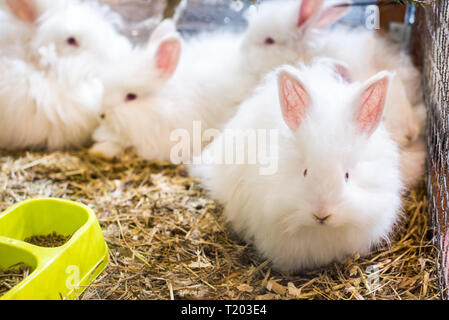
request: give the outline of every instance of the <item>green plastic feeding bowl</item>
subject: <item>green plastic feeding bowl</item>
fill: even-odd
[[[29,275],[3,295],[0,300],[59,299],[76,299],[97,276],[106,268],[108,260],[108,249],[95,213],[88,207],[79,203],[65,200],[49,198],[22,201],[0,214],[0,269],[4,270],[25,264],[31,269]],[[31,236],[54,234],[70,237],[62,246],[49,248],[37,246],[23,241]]]

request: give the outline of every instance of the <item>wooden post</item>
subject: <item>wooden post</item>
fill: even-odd
[[[401,23],[404,22],[406,7],[403,5],[393,4],[389,4],[391,5],[385,5],[379,6],[380,10],[380,28],[379,32],[382,33],[386,33],[390,30],[389,29],[390,22],[397,22]]]

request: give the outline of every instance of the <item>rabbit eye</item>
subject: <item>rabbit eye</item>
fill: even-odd
[[[348,182],[349,178],[349,174],[347,171],[345,174],[345,182]]]
[[[275,44],[276,41],[271,37],[267,37],[264,42],[266,45],[270,45]]]
[[[303,174],[305,178],[307,175],[308,171],[309,170],[305,169]]]
[[[128,93],[125,99],[126,102],[132,101],[137,99],[137,95],[133,93]]]
[[[78,47],[79,45],[77,39],[74,37],[70,37],[68,38],[67,39],[67,44],[71,45],[72,46]]]

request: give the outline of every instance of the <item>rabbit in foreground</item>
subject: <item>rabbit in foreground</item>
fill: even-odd
[[[351,29],[347,27],[338,26],[330,30],[324,30],[325,27],[335,22],[346,13],[347,8],[333,6],[337,1],[309,0],[288,0],[261,3],[257,14],[258,18],[250,25],[243,41],[249,58],[248,64],[259,65],[258,70],[264,70],[269,69],[285,63],[294,65],[298,62],[310,62],[314,57],[324,56],[344,62],[349,69],[354,80],[363,81],[382,70],[395,71],[399,75],[393,79],[389,100],[385,113],[387,127],[392,134],[394,139],[403,147],[417,139],[424,125],[424,120],[419,117],[416,109],[422,106],[422,92],[420,86],[420,76],[418,71],[413,65],[409,56],[401,53],[398,46],[362,27]]]
[[[357,252],[365,254],[388,237],[400,213],[402,186],[399,169],[399,151],[397,145],[390,137],[381,119],[387,98],[391,74],[387,72],[380,72],[363,83],[348,83],[325,63],[319,61],[309,67],[301,66],[299,70],[286,66],[268,75],[264,83],[256,89],[254,95],[242,104],[237,114],[227,125],[223,133],[207,147],[202,156],[194,159],[194,164],[190,169],[192,174],[202,179],[203,184],[213,197],[225,206],[225,215],[235,231],[247,241],[252,242],[262,255],[272,260],[275,268],[282,271],[292,272],[324,265]],[[268,142],[267,150],[278,150],[271,156],[271,160],[277,160],[277,171],[261,175],[263,164],[232,164],[224,162],[225,146],[229,150],[229,141],[233,142],[234,152],[243,153],[245,159],[265,153],[266,149],[260,149],[260,141]],[[274,130],[278,135],[278,139],[257,140],[258,148],[235,149],[237,140],[227,140],[228,136],[239,137],[248,134],[248,130]],[[222,161],[214,164],[201,163],[211,159]]]
[[[406,188],[412,188],[422,182],[425,171],[426,147],[423,135],[421,135],[412,142],[410,142],[406,145],[400,147],[400,168],[402,180]],[[328,58],[320,58],[321,63],[328,64],[345,82],[350,83],[354,81],[351,73],[346,64],[340,61]],[[394,136],[388,128],[389,134]],[[393,81],[397,76],[396,74],[391,81]]]
[[[94,129],[98,123],[98,113],[101,106],[103,91],[102,79],[104,73],[120,55],[130,50],[130,43],[118,34],[100,8],[84,2],[72,1],[49,2],[49,1],[18,0],[15,2],[7,1],[16,4],[1,14],[14,20],[17,25],[22,24],[26,26],[23,38],[4,47],[0,59],[0,135],[0,148],[12,149],[35,148],[52,150],[73,147],[79,147],[88,142]],[[109,50],[115,52],[110,55]]]

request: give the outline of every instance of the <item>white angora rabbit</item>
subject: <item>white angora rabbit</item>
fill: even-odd
[[[399,167],[399,151],[397,145],[391,138],[381,120],[387,98],[391,75],[387,72],[380,72],[364,83],[349,83],[325,63],[319,61],[308,67],[300,66],[298,70],[287,65],[267,76],[266,81],[255,91],[254,95],[243,103],[235,117],[228,123],[220,136],[208,146],[200,158],[195,158],[191,173],[199,177],[212,196],[224,205],[224,212],[233,229],[247,241],[252,242],[262,255],[272,260],[275,268],[283,271],[290,272],[321,266],[344,258],[356,252],[367,254],[375,246],[387,239],[400,213],[402,186]],[[246,161],[236,162],[233,155]]]

